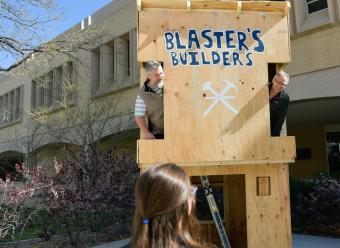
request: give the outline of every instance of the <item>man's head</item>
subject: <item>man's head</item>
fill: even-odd
[[[289,75],[285,72],[282,70],[278,72],[277,72],[273,78],[272,81],[272,87],[275,92],[280,92],[288,85],[289,81]]]
[[[162,66],[158,61],[149,61],[144,64],[144,67],[147,74],[147,78],[149,79],[149,84],[152,88],[153,87],[157,85],[162,86],[160,85],[159,85],[162,81],[164,77],[164,74]]]

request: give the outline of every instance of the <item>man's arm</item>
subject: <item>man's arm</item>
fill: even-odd
[[[154,135],[149,131],[145,121],[145,118],[144,117],[140,117],[136,116],[135,119],[137,125],[140,129],[142,134],[142,138],[145,139],[155,139]]]
[[[142,139],[155,139],[154,135],[150,132],[145,121],[145,116],[147,112],[146,106],[142,98],[138,95],[137,96],[135,106],[135,120],[138,127],[140,128],[141,132]]]

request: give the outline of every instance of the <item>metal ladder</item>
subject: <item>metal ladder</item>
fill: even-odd
[[[211,213],[221,241],[223,248],[231,248],[223,223],[222,219],[221,218],[219,210],[216,204],[212,189],[211,187],[207,176],[200,176],[204,192],[205,195],[209,205]]]

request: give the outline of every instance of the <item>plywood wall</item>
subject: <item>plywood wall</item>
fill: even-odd
[[[270,158],[270,138],[267,63],[287,63],[290,59],[290,53],[288,27],[288,18],[280,12],[265,12],[245,11],[240,13],[220,10],[192,10],[146,9],[138,13],[138,62],[153,60],[163,61],[166,76],[164,93],[165,139],[148,145],[148,150],[152,149],[153,161],[146,162],[157,162],[166,160],[177,162],[264,160]],[[139,162],[143,163],[148,156],[140,146],[139,153]],[[210,36],[213,44],[209,48],[209,40],[202,35],[202,30],[211,30],[204,33]],[[213,65],[212,61],[217,52],[220,56],[220,62]],[[218,38],[212,35],[215,32],[222,32],[220,39],[222,45],[218,45]],[[186,63],[179,62],[181,56],[187,59]],[[224,98],[224,104],[221,100],[214,104],[218,97]],[[189,42],[193,37],[197,37],[196,42]],[[138,145],[143,147],[145,142]],[[229,32],[228,38],[225,32]]]

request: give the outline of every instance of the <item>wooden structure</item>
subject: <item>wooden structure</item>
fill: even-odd
[[[141,169],[145,169],[151,165],[172,162],[181,165],[191,176],[206,175],[219,175],[224,191],[224,213],[227,229],[231,238],[232,247],[252,247],[265,248],[280,247],[284,248],[291,247],[291,236],[288,165],[295,157],[295,137],[270,137],[268,78],[268,63],[282,64],[290,61],[289,25],[288,14],[290,6],[288,2],[250,1],[195,1],[137,0],[138,18],[138,62],[157,60],[163,62],[165,74],[164,107],[165,140],[138,140],[137,155]],[[142,69],[141,84],[146,79]]]

